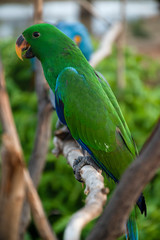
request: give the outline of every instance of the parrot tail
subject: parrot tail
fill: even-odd
[[[132,212],[127,222],[127,230],[126,239],[129,240],[138,240],[138,228],[136,222],[135,212],[136,211]]]

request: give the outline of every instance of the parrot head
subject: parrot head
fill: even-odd
[[[32,26],[26,29],[19,37],[16,42],[16,52],[18,57],[22,60],[24,59],[22,58],[32,58],[36,56],[40,61],[45,59],[47,55],[48,59],[51,55],[54,55],[54,52],[58,50],[57,48],[59,48],[63,46],[66,46],[66,38],[70,40],[67,41],[71,41],[69,38],[54,26],[50,24],[46,23],[41,23]]]
[[[80,63],[81,65],[89,64],[79,48],[74,41],[73,41],[61,31],[53,25],[46,23],[39,23],[41,24],[36,24],[26,29],[19,37],[16,42],[16,52],[18,56],[22,61],[24,57],[25,58],[31,58],[36,57],[40,60],[46,80],[48,81],[50,86],[55,90],[56,80],[58,75],[64,68],[69,66],[76,67]]]
[[[33,26],[29,28],[20,35],[16,42],[16,52],[18,57],[22,60],[24,59],[22,58],[31,58],[35,56],[31,47],[31,44],[35,49],[34,44],[36,47],[38,43],[39,46],[40,38],[38,42],[38,37],[39,39],[41,34],[42,28],[39,32],[39,30],[35,25],[33,28]]]

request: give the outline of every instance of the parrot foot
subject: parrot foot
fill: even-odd
[[[98,171],[100,171],[100,169],[94,161],[91,156],[80,156],[76,159],[75,160],[73,164],[73,169],[75,177],[79,182],[83,182],[82,178],[81,177],[80,171],[83,166],[88,165],[92,166],[94,168]]]
[[[63,124],[61,128],[56,130],[54,134],[54,135],[63,141],[68,140],[72,140],[73,138],[71,135],[70,130],[69,132],[68,128],[64,125]]]

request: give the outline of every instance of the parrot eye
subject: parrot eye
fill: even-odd
[[[38,32],[33,32],[33,34],[32,34],[34,38],[38,38],[40,35],[40,33]]]

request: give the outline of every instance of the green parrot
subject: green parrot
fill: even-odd
[[[17,40],[16,45],[16,51],[19,58],[31,58],[35,56],[39,59],[42,65],[45,77],[50,87],[55,95],[56,111],[60,121],[68,127],[72,136],[88,153],[97,166],[101,168],[115,183],[118,183],[123,173],[126,169],[136,157],[138,153],[137,149],[128,127],[125,121],[117,101],[109,85],[103,77],[92,68],[80,50],[74,42],[54,26],[46,23],[40,23],[27,28]],[[134,221],[130,218],[127,224],[127,232],[129,239],[136,240],[138,239],[137,227]],[[137,200],[137,204],[142,214],[147,212],[144,197],[142,193]]]

